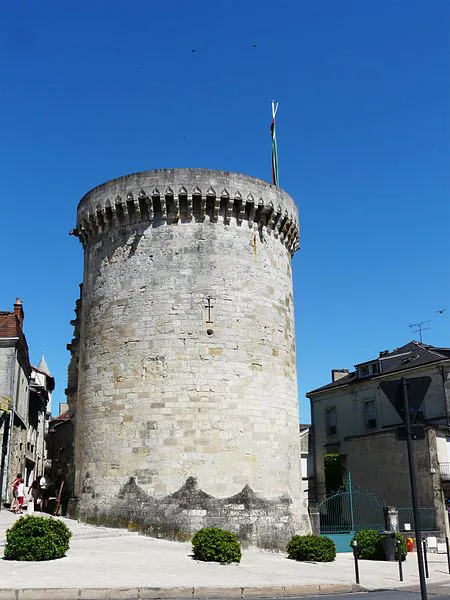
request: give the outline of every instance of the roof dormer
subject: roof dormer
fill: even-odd
[[[381,366],[380,361],[376,360],[372,361],[358,365],[356,365],[357,375],[359,379],[360,379],[372,376],[377,375],[381,372]]]

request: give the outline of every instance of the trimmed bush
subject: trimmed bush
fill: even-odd
[[[330,538],[311,535],[300,536],[295,534],[287,545],[286,550],[288,554],[288,558],[300,561],[331,562],[335,560],[336,554],[336,548],[334,543]]]
[[[8,560],[27,561],[40,561],[51,560],[63,557],[69,548],[69,541],[72,534],[66,525],[61,521],[50,517],[34,516],[25,516],[16,521],[14,525],[6,531],[6,544],[4,554],[4,558]]]
[[[408,552],[406,539],[400,533],[396,532],[395,536],[396,540],[400,540],[400,549],[401,559],[402,561],[406,560],[407,554]],[[398,546],[396,543],[395,552],[395,559],[398,560]]]
[[[382,536],[377,530],[365,529],[356,533],[352,541],[356,540],[357,544],[358,558],[370,560],[384,560],[384,554],[381,542]]]
[[[195,559],[203,561],[210,561],[222,563],[240,562],[242,554],[240,544],[235,534],[229,531],[213,527],[211,528],[204,528],[198,531],[192,539],[193,553]]]
[[[382,535],[376,530],[365,529],[358,532],[354,537],[352,541],[356,539],[359,558],[370,560],[384,560],[384,552],[382,542]],[[401,560],[404,561],[407,555],[407,546],[405,538],[400,534],[396,532],[395,537],[396,541],[400,540],[400,546]],[[395,559],[398,560],[398,547],[396,543],[395,550]]]

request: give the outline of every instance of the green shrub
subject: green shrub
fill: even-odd
[[[6,544],[4,554],[4,558],[9,560],[26,561],[39,561],[50,560],[63,557],[69,548],[69,541],[72,534],[65,524],[61,521],[50,517],[34,516],[26,516],[19,519],[15,523],[6,533]]]
[[[384,554],[381,542],[382,538],[381,534],[377,530],[365,529],[356,533],[351,543],[356,540],[357,544],[358,558],[370,560],[384,560]]]
[[[384,560],[384,552],[382,542],[382,534],[375,530],[366,529],[358,532],[354,537],[352,541],[356,539],[359,558],[371,560]],[[407,546],[405,538],[400,534],[396,532],[395,537],[396,541],[400,539],[400,547],[401,559],[403,562],[406,558],[407,552]],[[395,559],[398,560],[398,547],[396,543],[395,550]]]
[[[324,468],[326,491],[327,495],[337,492],[343,484],[346,471],[345,465],[343,461],[343,457],[339,454],[333,453],[328,453],[324,455]]]
[[[402,561],[406,560],[407,554],[408,553],[406,540],[401,534],[397,532],[395,535],[396,541],[399,540],[400,542],[400,549],[401,559]],[[398,546],[396,543],[395,552],[395,559],[398,560]]]
[[[330,538],[311,535],[300,536],[295,534],[287,545],[288,558],[300,561],[329,562],[334,561],[336,556],[336,548],[334,543]]]
[[[211,561],[223,563],[240,562],[242,554],[240,544],[235,534],[219,528],[211,527],[213,528],[204,528],[198,531],[192,539],[193,553],[195,559],[205,561]]]

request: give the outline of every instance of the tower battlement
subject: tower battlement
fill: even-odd
[[[163,223],[175,225],[208,220],[215,223],[231,224],[264,230],[278,238],[292,254],[299,248],[298,212],[293,199],[285,192],[266,182],[240,174],[202,169],[165,169],[138,173],[118,178],[95,188],[84,196],[78,205],[77,228],[73,231],[84,245],[119,225],[148,222],[157,227]]]

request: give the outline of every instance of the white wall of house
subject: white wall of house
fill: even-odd
[[[26,426],[28,422],[28,403],[29,389],[28,378],[21,365],[17,364],[16,377],[15,402],[15,411]]]
[[[402,424],[402,420],[379,386],[380,382],[399,378],[398,374],[387,377],[362,380],[355,384],[332,390],[327,390],[312,397],[312,411],[317,444],[332,443],[342,440],[346,437],[363,434],[368,431],[382,429],[390,426]],[[446,425],[446,413],[445,398],[441,373],[437,367],[414,369],[414,372],[404,373],[405,377],[416,377],[429,376],[433,379],[422,407],[425,420],[437,420]],[[368,428],[364,416],[364,405],[371,400],[375,403],[376,417],[376,427]],[[336,434],[327,436],[326,427],[326,416],[327,410],[336,407],[337,425]]]
[[[314,443],[317,492],[319,498],[325,494],[325,481],[323,467],[325,453],[336,451],[345,453],[344,443],[347,438],[385,431],[388,427],[404,425],[402,420],[379,386],[380,382],[400,378],[399,373],[375,378],[359,379],[357,383],[310,394],[312,419],[314,427]],[[446,403],[449,395],[443,391],[449,380],[443,381],[440,365],[429,365],[419,368],[401,371],[406,378],[415,377],[430,376],[432,380],[422,407],[425,422],[436,425],[448,425],[448,407]],[[376,423],[368,424],[365,408],[366,403],[373,403]],[[439,442],[438,453],[449,462],[446,438]],[[335,432],[328,427],[330,411],[335,411]]]
[[[11,397],[12,393],[11,389],[12,385],[12,374],[14,370],[15,354],[15,345],[7,347],[0,347],[0,396]]]
[[[436,438],[437,454],[438,462],[441,464],[450,463],[450,438],[443,432],[436,432]]]

